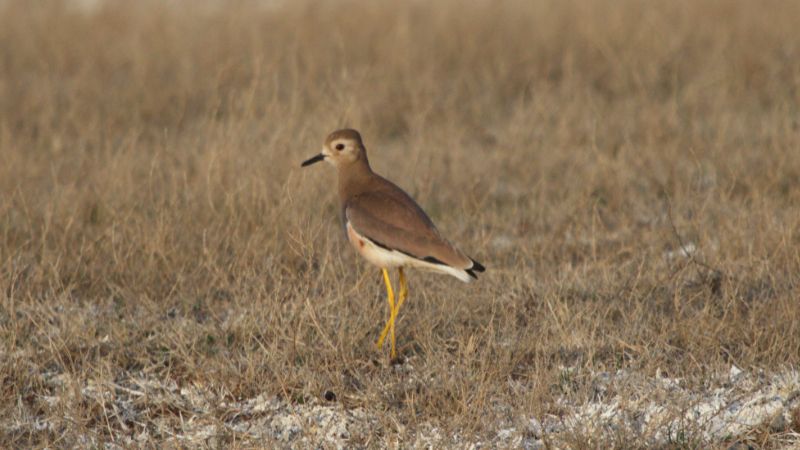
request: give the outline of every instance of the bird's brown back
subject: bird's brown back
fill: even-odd
[[[393,250],[397,250],[417,258],[444,263],[453,267],[466,269],[472,266],[472,261],[446,240],[442,236],[428,216],[407,193],[393,183],[369,170],[369,173],[351,174],[349,181],[347,174],[340,174],[340,179],[345,178],[345,185],[340,185],[340,195],[343,217],[360,234],[381,245]]]

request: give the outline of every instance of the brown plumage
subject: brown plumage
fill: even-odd
[[[442,236],[431,220],[413,199],[399,187],[372,171],[360,134],[351,128],[332,132],[324,142],[322,152],[304,162],[303,167],[325,160],[334,165],[338,173],[338,189],[343,223],[348,239],[358,253],[370,262],[383,270],[391,312],[390,318],[378,342],[380,347],[388,331],[392,332],[392,353],[394,357],[394,320],[407,292],[403,267],[414,267],[450,275],[466,282],[477,277],[476,272],[484,272],[484,267],[464,254]],[[387,270],[398,267],[400,279],[400,297],[396,308]]]
[[[431,220],[409,195],[396,185],[372,171],[360,134],[351,128],[332,132],[325,141],[322,153],[311,160],[329,160],[338,170],[338,190],[342,217],[345,229],[349,223],[356,233],[382,248],[389,250],[394,250],[428,264],[407,264],[434,270],[430,265],[446,265],[475,279],[475,272],[483,271],[483,267],[463,253],[442,236]],[[469,278],[445,270],[446,272],[468,282]],[[355,242],[356,250],[364,254]],[[404,266],[396,262],[393,266]]]
[[[372,191],[340,196],[345,219],[360,233],[374,242],[389,249],[396,250],[418,259],[434,262],[438,261],[452,267],[465,270],[473,268],[474,262],[445,239],[441,235],[424,211],[402,190],[387,180],[377,177],[373,180],[374,187]]]

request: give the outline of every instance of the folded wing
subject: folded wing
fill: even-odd
[[[378,245],[390,250],[395,250],[424,261],[435,264],[443,264],[466,271],[471,277],[476,277],[474,271],[484,271],[483,266],[466,256],[445,239],[441,235],[425,212],[404,192],[392,184],[388,189],[368,192],[351,197],[344,206],[345,219],[358,233],[366,237]]]

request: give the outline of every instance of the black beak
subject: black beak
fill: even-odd
[[[301,164],[301,167],[305,167],[313,164],[323,160],[325,159],[325,155],[321,153],[305,161]]]

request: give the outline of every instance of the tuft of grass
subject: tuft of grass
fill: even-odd
[[[624,368],[648,374],[664,373],[696,383],[732,365],[772,370],[800,364],[800,151],[800,3],[789,1],[540,1],[526,2],[288,2],[0,2],[0,447],[81,445],[81,435],[105,440],[147,432],[156,440],[168,438],[193,412],[175,403],[134,404],[137,421],[123,422],[101,395],[79,395],[91,386],[106,387],[146,375],[180,386],[202,386],[231,401],[267,393],[298,404],[331,390],[347,408],[364,407],[381,432],[365,443],[402,441],[409,429],[426,422],[446,433],[479,436],[494,433],[485,411],[502,403],[513,416],[535,416],[553,411],[557,397],[587,402],[592,394],[575,374]],[[374,167],[415,196],[447,236],[489,268],[484,277],[470,285],[426,274],[410,274],[410,298],[399,319],[399,349],[415,368],[414,380],[393,369],[373,346],[386,314],[378,271],[355,258],[336,221],[334,174],[324,167],[298,168],[330,130],[346,126],[361,129]],[[593,446],[598,442],[576,434],[575,445]],[[621,435],[616,443],[639,442]]]

